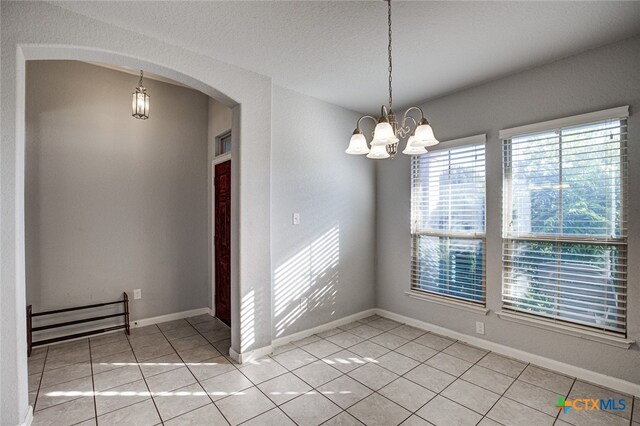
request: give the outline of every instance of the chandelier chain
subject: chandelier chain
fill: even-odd
[[[143,85],[143,71],[141,70],[140,72],[139,87],[142,87]]]
[[[389,63],[388,70],[389,76],[388,80],[389,84],[389,109],[392,110],[392,29],[391,6],[391,0],[387,0],[388,4],[388,37],[389,41],[388,46],[388,59]]]

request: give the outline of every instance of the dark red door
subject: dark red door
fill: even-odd
[[[231,161],[226,162],[215,165],[215,175],[214,179],[215,209],[214,240],[215,258],[214,257],[215,271],[215,313],[217,317],[228,325],[231,325],[230,316],[231,297],[230,284],[230,232],[231,210]]]

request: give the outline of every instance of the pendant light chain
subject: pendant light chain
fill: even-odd
[[[391,0],[387,0],[388,4],[388,36],[389,40],[388,49],[388,58],[389,64],[388,68],[389,76],[389,109],[392,110],[392,30],[391,7]]]
[[[140,72],[139,87],[142,87],[143,83],[143,71],[141,70]]]

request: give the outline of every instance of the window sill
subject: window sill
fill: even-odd
[[[489,314],[489,309],[481,306],[477,306],[470,303],[460,302],[445,298],[427,294],[421,292],[413,291],[408,291],[404,293],[409,297],[433,303],[478,314],[485,315]]]
[[[589,340],[625,349],[629,349],[636,341],[599,333],[588,330],[557,323],[543,319],[534,318],[523,315],[502,310],[496,312],[497,316],[502,319],[513,322],[559,333]]]

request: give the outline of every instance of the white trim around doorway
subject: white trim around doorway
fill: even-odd
[[[216,165],[227,161],[231,161],[231,152],[227,152],[229,153],[222,154],[215,157],[211,160],[211,163],[212,167]]]

